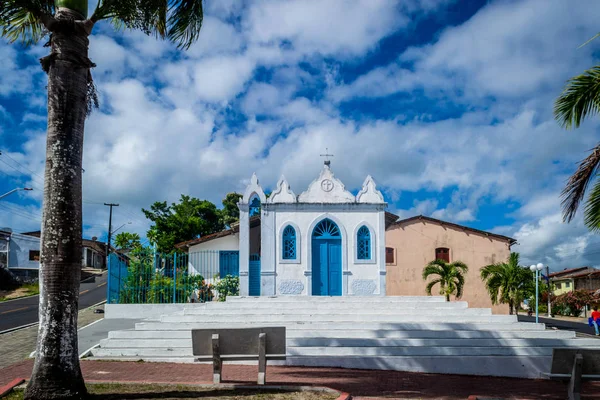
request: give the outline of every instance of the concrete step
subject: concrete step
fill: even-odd
[[[594,338],[588,339],[482,339],[442,339],[430,338],[426,339],[380,338],[369,339],[359,338],[341,338],[315,337],[313,338],[287,338],[286,345],[290,347],[347,347],[351,348],[366,347],[380,347],[384,348],[393,347],[492,347],[497,348],[498,346],[511,348],[524,347],[600,347],[600,341]],[[109,338],[100,341],[100,348],[192,348],[192,338],[171,339],[173,338],[153,339],[119,339]]]
[[[461,338],[470,339],[532,339],[536,338],[545,339],[572,339],[577,336],[574,331],[556,330],[530,331],[506,331],[464,330],[457,331],[453,330],[442,331],[438,330],[386,330],[356,329],[323,329],[319,330],[293,329],[286,329],[286,335],[287,339],[298,338],[348,338],[371,339],[379,338],[402,339],[425,339],[429,338],[446,339],[457,339]],[[123,331],[110,331],[108,338],[113,339],[191,339],[191,330],[123,330]]]
[[[336,356],[340,357],[353,356],[410,356],[414,357],[433,356],[475,356],[479,357],[488,356],[552,356],[552,347],[466,347],[462,346],[456,347],[331,347],[327,346],[311,347],[297,347],[287,346],[287,354],[292,355],[298,355],[307,357]],[[156,349],[144,349],[150,351]]]
[[[186,348],[168,347],[162,348],[105,348],[99,347],[92,350],[93,357],[101,357],[113,359],[123,357],[134,357],[140,359],[147,357],[169,357],[173,358],[184,357],[193,357],[192,348]]]
[[[409,331],[416,330],[447,331],[464,330],[471,331],[482,330],[498,332],[499,331],[542,331],[546,328],[544,324],[540,324],[520,322],[500,324],[496,323],[454,323],[450,322],[446,323],[415,323],[407,322],[383,323],[329,322],[287,322],[283,323],[279,322],[250,321],[248,322],[231,322],[199,321],[193,322],[171,323],[156,321],[148,321],[135,324],[135,330],[153,330],[166,331],[181,330],[188,331],[192,329],[217,328],[238,328],[272,326],[285,326],[289,329],[297,329],[302,328],[308,330],[317,330],[330,329],[341,330],[356,329]]]
[[[289,356],[286,361],[272,361],[271,365],[281,365],[315,367],[331,367],[380,370],[390,370],[445,374],[456,374],[490,376],[516,377],[527,378],[543,378],[542,373],[550,373],[551,356],[425,356],[421,357],[407,356],[390,356],[372,357],[360,355],[362,356],[326,356]]]
[[[371,302],[354,302],[336,303],[318,302],[314,303],[281,301],[274,300],[273,302],[245,302],[241,301],[229,302],[211,302],[199,304],[191,304],[185,307],[186,310],[193,310],[210,309],[214,310],[229,309],[233,310],[252,309],[264,309],[269,310],[276,309],[281,307],[287,309],[321,309],[334,310],[357,309],[391,309],[395,310],[411,308],[421,309],[464,309],[468,308],[468,302],[391,302],[381,302],[375,303],[375,308]]]
[[[372,314],[368,315],[358,314],[342,314],[338,313],[329,315],[325,314],[302,315],[274,314],[266,315],[262,313],[256,314],[246,313],[242,314],[201,316],[198,315],[168,316],[161,317],[160,322],[176,323],[197,322],[207,321],[225,323],[232,323],[236,322],[241,323],[249,321],[255,322],[260,321],[272,323],[299,322],[352,322],[361,323],[380,322],[384,323],[417,322],[430,322],[443,323],[447,322],[458,323],[495,323],[500,324],[509,323],[513,323],[517,321],[516,316],[504,315],[465,315],[461,314],[439,315],[400,315]]]
[[[479,309],[446,309],[442,308],[438,309],[434,308],[424,309],[411,308],[405,309],[371,309],[365,308],[357,309],[347,308],[334,310],[325,308],[321,309],[290,309],[281,307],[277,307],[269,310],[258,310],[254,308],[242,309],[217,309],[208,307],[204,309],[185,310],[183,315],[200,316],[229,315],[236,315],[247,314],[256,315],[263,314],[275,315],[279,314],[295,316],[308,315],[332,315],[332,314],[364,316],[375,315],[405,315],[418,316],[420,315],[441,317],[447,315],[492,315],[491,309],[487,309],[483,308]]]
[[[350,303],[354,302],[363,303],[385,303],[422,302],[442,303],[446,302],[444,296],[292,296],[283,296],[262,296],[256,297],[228,296],[226,302],[272,302],[274,301],[299,302],[318,303],[316,302],[337,303]]]

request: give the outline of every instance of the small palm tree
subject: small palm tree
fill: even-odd
[[[450,301],[450,295],[454,295],[458,299],[462,297],[465,280],[464,276],[468,271],[467,265],[462,262],[458,261],[451,263],[439,259],[430,262],[423,270],[422,276],[425,281],[431,276],[435,276],[435,278],[426,285],[426,294],[431,295],[432,289],[436,284],[440,285],[439,294],[445,296],[446,301]]]
[[[555,102],[554,109],[554,117],[565,129],[578,128],[585,119],[600,112],[600,65],[596,65],[582,74],[574,77],[568,81],[562,93]],[[591,150],[591,154],[582,161],[577,170],[570,178],[567,184],[561,193],[563,210],[563,220],[568,223],[573,219],[591,181],[596,177],[596,173],[600,165],[600,143],[595,148]],[[594,231],[600,231],[600,180],[596,182],[586,202],[584,213],[585,226]],[[599,33],[583,45],[600,36]]]
[[[534,283],[530,270],[519,265],[519,253],[511,253],[507,262],[488,265],[481,269],[481,278],[484,282],[493,304],[503,303],[509,305],[509,313],[513,315],[513,310],[517,309],[522,300],[531,296],[534,291]]]
[[[48,120],[40,267],[40,319],[35,364],[25,395],[26,399],[77,399],[85,397],[86,391],[79,363],[77,345],[77,317],[82,245],[82,166],[84,127],[86,117],[98,102],[90,70],[94,65],[88,57],[89,38],[95,25],[103,20],[109,20],[117,27],[141,30],[145,33],[169,40],[182,48],[188,48],[198,37],[203,21],[202,0],[99,0],[92,16],[88,18],[88,0],[0,0],[0,36],[11,42],[21,41],[25,45],[37,43],[47,35],[50,54],[40,60],[42,68],[48,75]]]

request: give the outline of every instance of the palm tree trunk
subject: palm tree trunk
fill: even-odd
[[[511,299],[509,302],[509,315],[513,315],[513,302]]]
[[[450,300],[450,295],[448,294],[445,295],[446,302],[449,302]]]
[[[77,320],[82,247],[82,181],[81,177],[84,125],[87,112],[87,90],[89,69],[82,65],[82,60],[88,60],[88,36],[65,29],[53,33],[51,38],[52,52],[48,72],[48,123],[42,231],[41,236],[39,327],[35,362],[31,378],[25,394],[25,399],[80,399],[87,395],[78,357]],[[60,8],[55,17],[58,21],[83,19],[82,15],[70,9]]]

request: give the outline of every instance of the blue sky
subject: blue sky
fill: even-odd
[[[553,269],[600,263],[600,238],[586,230],[579,215],[570,225],[561,223],[559,192],[578,162],[600,139],[598,118],[589,119],[578,131],[564,131],[552,120],[552,104],[567,79],[598,63],[600,41],[577,48],[599,30],[600,8],[593,0],[578,2],[576,9],[564,0],[475,1],[459,0],[223,0],[206,2],[205,24],[199,41],[186,52],[137,32],[114,32],[107,22],[95,26],[90,45],[90,58],[98,65],[93,71],[102,105],[87,121],[84,154],[84,236],[106,236],[108,211],[103,202],[120,203],[114,214],[115,227],[131,221],[125,229],[143,234],[148,226],[139,209],[159,200],[175,201],[182,193],[219,202],[228,191],[242,191],[254,171],[264,187],[272,188],[282,173],[299,194],[319,172],[325,147],[333,153],[332,170],[355,193],[367,175],[372,175],[388,201],[390,210],[404,217],[422,214],[515,237],[525,262],[545,262]],[[48,51],[41,44],[27,49],[0,42],[0,193],[25,184],[37,190],[0,200],[0,224],[19,232],[39,228],[45,139],[45,77],[36,61]]]

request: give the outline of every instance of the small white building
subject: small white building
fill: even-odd
[[[334,296],[357,295],[385,295],[385,277],[386,273],[385,254],[385,209],[387,205],[370,175],[365,179],[362,188],[356,196],[346,190],[343,183],[333,175],[327,160],[319,177],[309,185],[308,189],[299,195],[294,194],[284,176],[280,180],[268,200],[255,174],[238,205],[240,210],[239,237],[239,270],[241,295],[315,295]],[[250,226],[250,216],[260,202],[260,260],[252,257]]]

